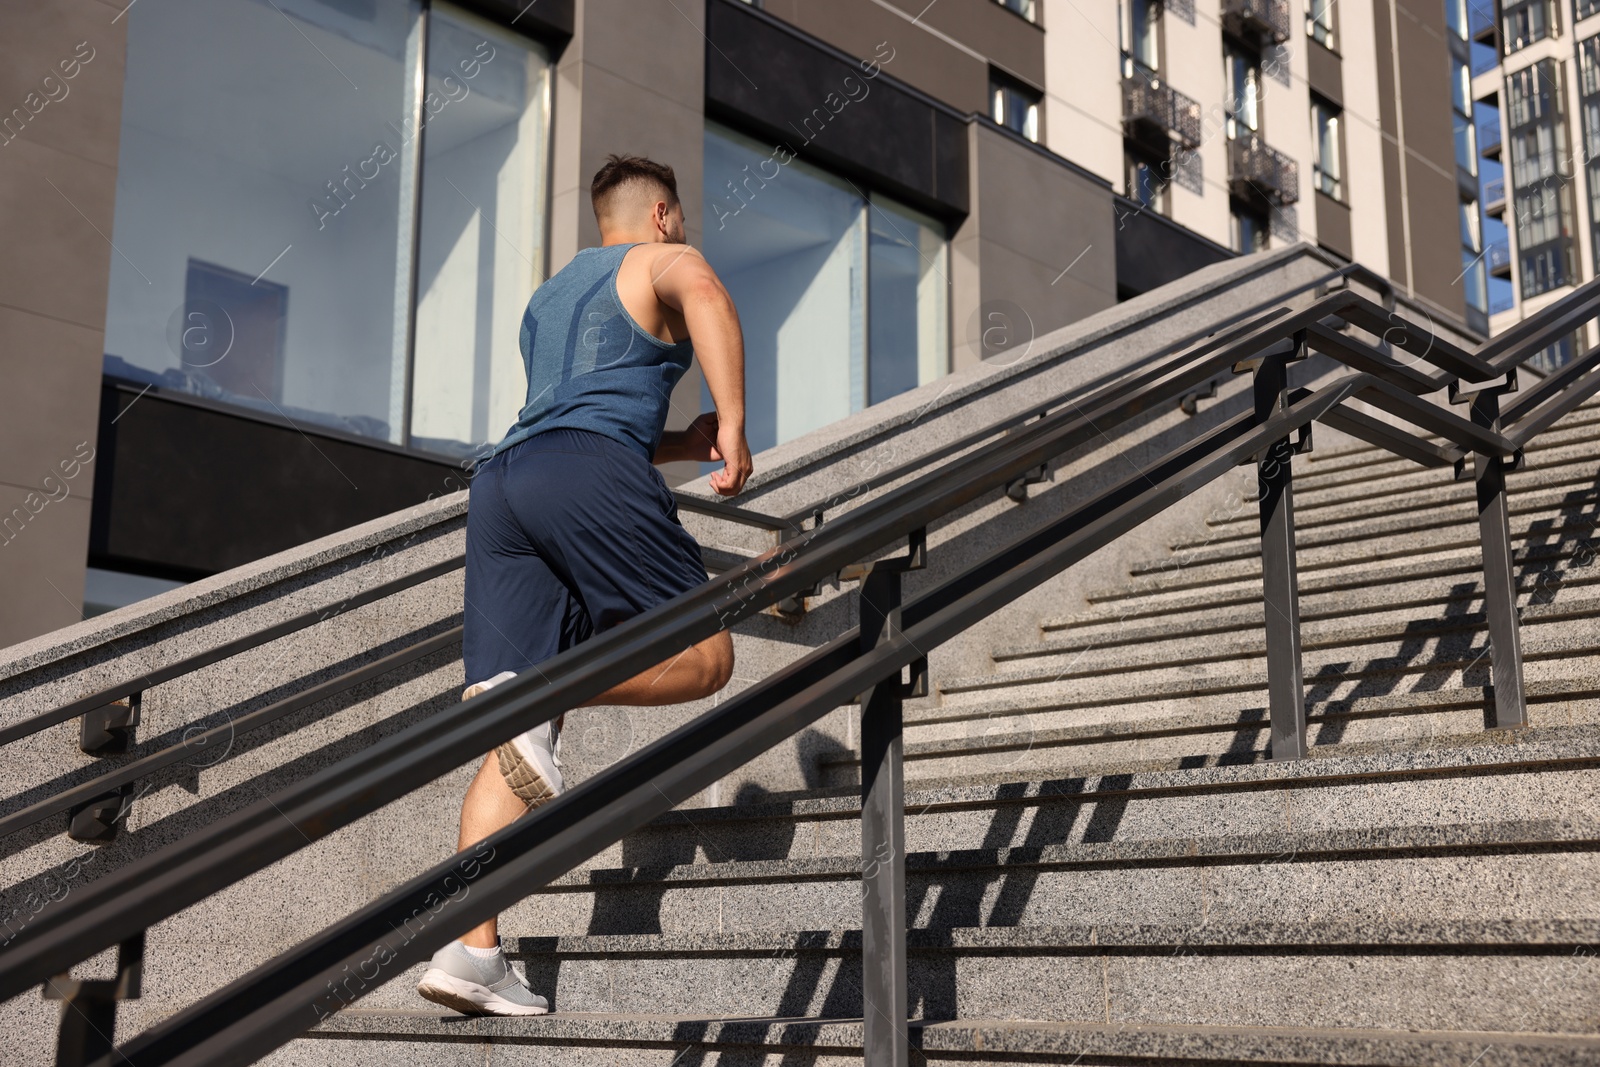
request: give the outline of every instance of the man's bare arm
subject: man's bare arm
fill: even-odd
[[[744,354],[741,329],[731,297],[703,256],[690,246],[663,249],[652,266],[652,284],[659,299],[682,314],[717,411],[716,452],[725,467],[711,475],[710,484],[720,495],[732,496],[740,491],[753,468],[744,434]]]

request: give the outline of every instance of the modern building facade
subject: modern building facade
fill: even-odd
[[[1480,154],[1486,175],[1483,200],[1490,239],[1487,262],[1497,287],[1492,309],[1497,330],[1521,319],[1593,277],[1600,266],[1600,17],[1600,6],[1583,0],[1539,0],[1493,4],[1480,0],[1467,0],[1472,99],[1476,110]],[[1593,342],[1581,332],[1542,353],[1546,368],[1557,367]]]
[[[1493,270],[1478,202],[1488,144],[1469,118],[1486,107],[1486,75],[1464,78],[1481,43],[1465,8],[1384,0],[763,0],[60,0],[0,14],[0,217],[11,240],[0,254],[0,349],[5,447],[0,453],[0,644],[464,487],[474,458],[500,437],[525,399],[515,323],[533,287],[598,237],[587,203],[587,181],[610,151],[646,154],[676,167],[690,234],[730,284],[746,331],[751,446],[771,447],[1231,255],[1307,240],[1364,265],[1443,316],[1486,333]],[[1595,253],[1558,220],[1587,228],[1588,202],[1557,189],[1534,277],[1569,280]],[[1560,115],[1580,113],[1581,78],[1566,78],[1569,98],[1519,92],[1519,130],[1560,145]],[[673,399],[673,427],[710,406],[701,378],[691,372]],[[1555,56],[1548,36],[1526,46],[1558,72],[1580,54]]]

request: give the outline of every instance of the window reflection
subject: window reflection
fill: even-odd
[[[786,148],[760,142],[708,122],[705,143],[704,252],[733,296],[743,329],[746,361],[746,433],[753,451],[773,447],[948,371],[947,242],[943,225],[875,193],[869,200],[857,186],[797,159]]]

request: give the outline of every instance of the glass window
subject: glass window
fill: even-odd
[[[1259,56],[1226,38],[1224,46],[1227,128],[1228,138],[1235,138],[1243,131],[1253,132],[1259,130],[1259,107],[1260,65]]]
[[[492,343],[525,302],[543,261],[546,54],[535,45],[439,2],[433,5],[427,78],[423,79],[420,2],[331,4],[315,0],[167,0],[130,6],[116,205],[105,330],[106,372],[329,429],[454,453],[498,436],[515,417],[522,391],[520,353]]]
[[[1487,278],[1484,260],[1480,253],[1470,252],[1464,249],[1462,281],[1465,289],[1466,304],[1479,312],[1488,312]]]
[[[1465,40],[1469,38],[1469,23],[1467,11],[1467,0],[1445,0],[1445,7],[1447,19],[1447,27],[1458,39]]]
[[[1141,154],[1130,154],[1127,158],[1127,195],[1146,209],[1166,215],[1168,199],[1168,181],[1159,161]]]
[[[1600,34],[1586,39],[1579,46],[1580,94],[1585,95],[1600,93]]]
[[[1471,75],[1467,64],[1460,58],[1451,56],[1451,87],[1452,105],[1457,112],[1464,115],[1470,115],[1472,110]]]
[[[1160,69],[1159,38],[1159,22],[1162,8],[1159,0],[1126,0],[1125,8],[1128,13],[1127,38],[1127,54],[1134,69],[1156,74]],[[1131,74],[1135,71],[1131,70],[1124,73]]]
[[[430,17],[428,100],[440,100],[440,110],[425,123],[411,434],[416,446],[450,454],[499,439],[516,420],[526,398],[526,379],[515,327],[529,296],[541,281],[544,260],[544,149],[548,119],[547,56],[537,44],[476,17],[435,4]]]
[[[1529,67],[1513,72],[1506,80],[1508,102],[1507,115],[1512,129],[1560,115],[1559,71],[1553,60],[1542,60]]]
[[[1023,85],[995,72],[991,72],[991,117],[997,124],[1020,133],[1030,141],[1038,141],[1038,109],[1040,94]]]
[[[949,372],[947,243],[943,224],[877,194],[870,201],[868,402],[876,403],[940,377]]]
[[[396,443],[403,429],[415,141],[391,124],[417,106],[413,88],[421,25],[417,0],[379,6],[361,15],[309,0],[283,0],[278,9],[248,0],[171,0],[127,10],[127,47],[117,189],[105,335],[106,372]],[[272,287],[275,296],[258,298],[256,281]]]
[[[867,198],[855,185],[797,159],[789,152],[708,122],[705,143],[705,254],[726,284],[739,311],[746,351],[747,435],[753,450],[772,447],[948,371],[947,242],[943,225],[882,197]]]
[[[1233,250],[1245,254],[1265,250],[1268,244],[1269,224],[1266,214],[1236,202],[1231,205],[1231,230]]]
[[[1568,212],[1568,206],[1564,203],[1567,187],[1545,184],[1520,193],[1516,196],[1515,211],[1519,248],[1527,250],[1565,237],[1564,217]]]
[[[1341,197],[1340,111],[1327,102],[1314,99],[1311,106],[1313,126],[1313,161],[1314,181],[1316,188],[1325,194],[1336,199]]]
[[[1477,171],[1476,130],[1472,120],[1456,113],[1452,118],[1455,156],[1458,167],[1466,173],[1475,175]]]
[[[1576,335],[1568,335],[1534,354],[1528,361],[1531,366],[1548,374],[1553,373],[1569,362],[1580,346],[1577,342]]]
[[[1522,2],[1504,3],[1502,10],[1502,41],[1504,53],[1508,55],[1534,42],[1553,35],[1556,31],[1553,9],[1548,0],[1522,0]]]
[[[1307,23],[1308,34],[1329,49],[1334,49],[1333,19],[1336,0],[1309,0]],[[1462,3],[1466,0],[1448,0],[1447,9],[1450,2]]]
[[[1036,0],[996,0],[1002,6],[1017,13],[1031,21],[1036,21]]]
[[[1462,200],[1460,204],[1459,216],[1460,232],[1463,248],[1475,254],[1481,251],[1478,206],[1477,201]]]
[[[1576,0],[1575,8],[1577,18],[1582,19],[1590,17],[1600,11],[1600,0]]]

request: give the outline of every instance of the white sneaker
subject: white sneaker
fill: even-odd
[[[548,1012],[548,1002],[530,990],[523,975],[513,968],[501,950],[489,957],[475,956],[467,951],[462,942],[456,939],[435,954],[417,988],[418,993],[426,999],[469,1015],[542,1015]]]
[[[558,796],[564,789],[559,760],[560,734],[558,720],[541,724],[497,747],[496,752],[502,774],[509,788],[530,808],[539,806]],[[507,680],[516,677],[515,672],[507,671],[469,687],[463,693],[463,700],[470,699]]]

